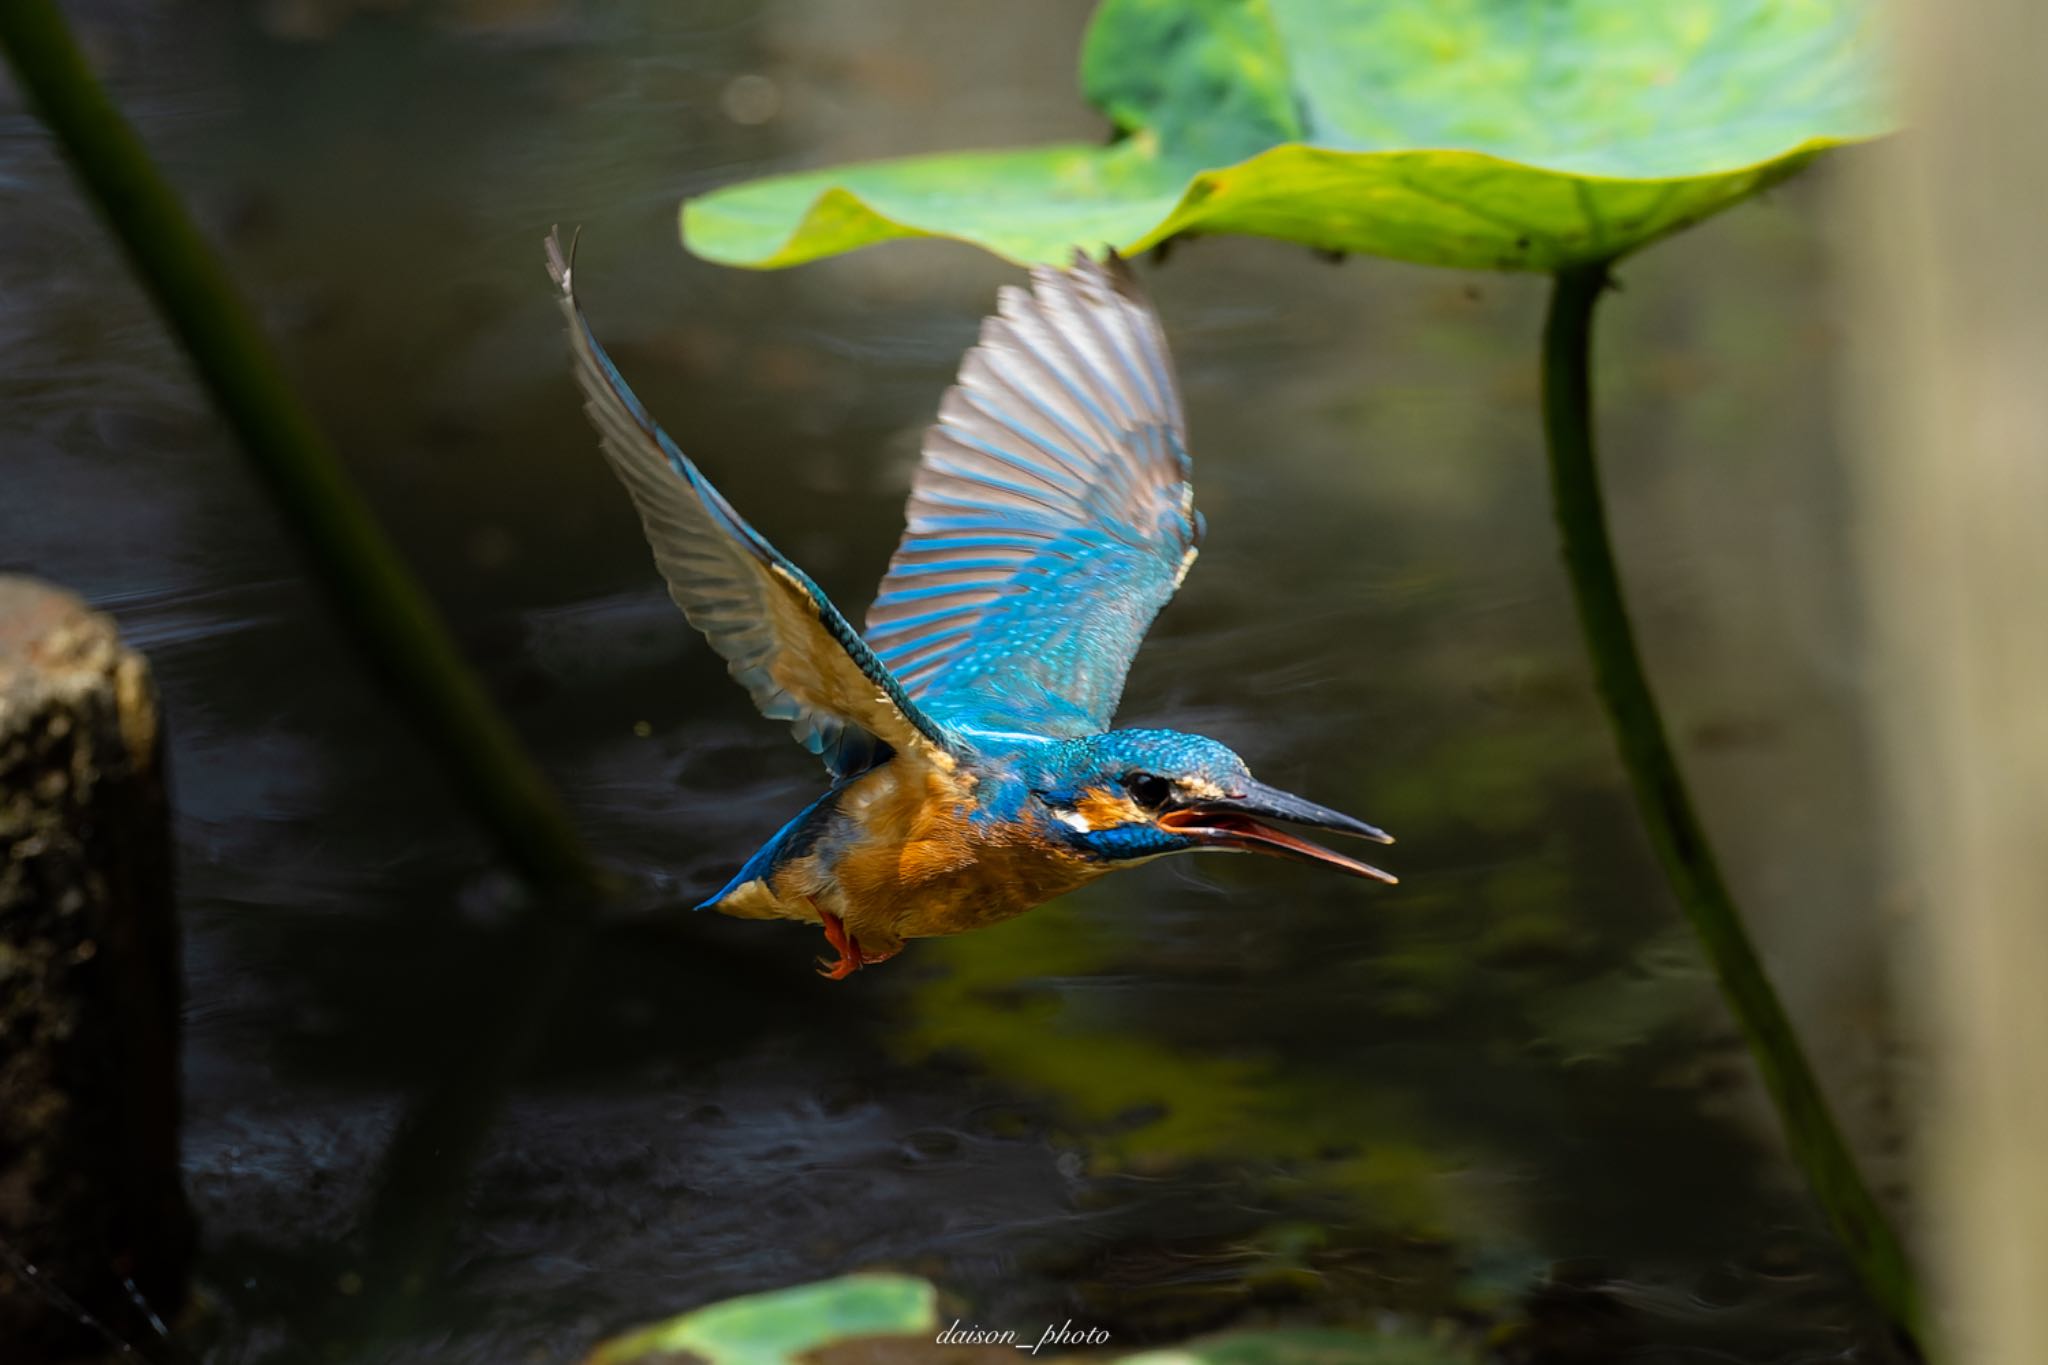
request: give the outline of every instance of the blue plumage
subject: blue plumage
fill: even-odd
[[[1144,631],[1172,594],[1195,554],[1202,527],[1193,505],[1184,417],[1158,321],[1119,262],[1104,266],[1080,257],[1071,271],[1034,270],[1032,293],[1006,286],[928,434],[908,505],[906,530],[866,621],[877,655],[933,713],[962,724],[1079,736],[1107,728]]]
[[[575,301],[571,260],[551,235],[547,258],[566,318],[575,373],[606,456],[631,496],[669,591],[766,716],[789,721],[796,738],[825,761],[835,784],[769,840],[703,909],[820,922],[838,955],[826,973],[837,978],[894,954],[906,939],[958,932],[1012,916],[1115,867],[1182,850],[1253,850],[1301,858],[1392,882],[1385,873],[1266,824],[1274,819],[1386,841],[1374,827],[1256,782],[1239,756],[1211,739],[1166,730],[1107,730],[1143,635],[1189,569],[1204,529],[1193,503],[1184,419],[1162,330],[1121,260],[1033,270],[1030,291],[1005,287],[925,441],[902,538],[860,635],[808,577],[739,516],[644,410],[592,334]]]
[[[748,883],[770,877],[777,868],[793,859],[811,853],[825,832],[841,787],[835,785],[791,819],[754,853],[719,891],[693,908],[700,910],[716,910],[726,898]]]
[[[574,301],[572,262],[551,235],[547,255],[567,321],[574,369],[603,449],[641,514],[643,528],[674,600],[723,658],[765,716],[790,721],[794,735],[838,776],[860,771],[873,759],[876,738],[893,745],[918,741],[942,747],[948,742],[941,727],[918,708],[821,590],[744,520],[649,416],[597,341]],[[851,691],[880,694],[853,705],[832,703],[831,698]]]

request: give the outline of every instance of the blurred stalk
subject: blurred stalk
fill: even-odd
[[[2048,858],[2048,346],[2048,258],[2041,247],[2048,197],[2048,100],[2040,80],[2048,11],[2038,0],[1909,0],[1896,8],[1907,135],[1844,162],[1843,241],[1851,248],[1845,332],[1853,346],[1844,411],[1859,457],[1845,463],[1860,516],[1861,564],[1875,650],[1872,702],[1901,887],[1897,984],[1916,1007],[1928,1063],[1919,1162],[1941,1335],[1952,1359],[1972,1365],[2031,1365],[2048,1360]]]
[[[1919,1342],[1919,1294],[1899,1241],[1865,1183],[1746,931],[1693,806],[1649,685],[1629,621],[1607,527],[1594,450],[1590,366],[1594,309],[1609,282],[1607,265],[1600,263],[1561,270],[1556,277],[1542,341],[1543,414],[1554,511],[1577,612],[1600,695],[1658,860],[1716,975],[1775,1105],[1792,1154],[1867,1290],[1897,1330]]]
[[[333,609],[451,775],[460,794],[494,837],[502,855],[542,890],[597,889],[604,880],[561,803],[456,648],[437,614],[295,396],[254,320],[188,214],[91,72],[53,0],[0,0],[0,47],[179,340],[298,541]]]

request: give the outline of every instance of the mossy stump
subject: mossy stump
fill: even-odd
[[[158,713],[148,666],[120,645],[113,624],[72,595],[28,579],[0,576],[0,1357],[15,1365],[108,1354],[110,1336],[146,1346],[155,1333],[141,1304],[168,1318],[183,1301],[193,1241],[176,1161],[178,973],[168,820]]]

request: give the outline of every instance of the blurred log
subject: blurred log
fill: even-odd
[[[141,1344],[155,1335],[136,1297],[164,1316],[182,1303],[192,1242],[177,1164],[177,958],[168,821],[156,700],[146,662],[120,645],[112,623],[70,595],[27,579],[0,577],[0,1356],[13,1365],[106,1352],[107,1334]]]
[[[1857,355],[1848,396],[1868,596],[1877,638],[1877,718],[1908,898],[1918,912],[1898,955],[1900,982],[1919,1003],[1933,1071],[1920,1113],[1925,1115],[1921,1188],[1948,1362],[2025,1365],[2048,1361],[2048,920],[2048,251],[2048,123],[2040,60],[2048,45],[2048,10],[2036,0],[1911,0],[1897,8],[1908,133],[1861,158],[1845,199],[1846,240],[1862,254],[1850,276]]]

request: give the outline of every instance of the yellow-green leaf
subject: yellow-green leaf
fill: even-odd
[[[1015,261],[1063,260],[1075,247],[1136,252],[1180,233],[1240,232],[1445,266],[1544,269],[1620,256],[1757,192],[1825,148],[1874,136],[1888,126],[1877,79],[1876,16],[1859,0],[1125,0],[1106,0],[1091,27],[1082,62],[1083,88],[1124,134],[1117,143],[933,155],[778,177],[721,190],[684,206],[684,239],[701,256],[738,266],[783,267],[896,237],[931,236],[968,240]]]
[[[632,1365],[669,1359],[685,1353],[715,1365],[793,1365],[800,1355],[835,1343],[868,1337],[915,1335],[929,1339],[937,1329],[936,1294],[931,1284],[905,1276],[864,1274],[724,1301],[606,1342],[588,1358],[586,1365]]]

